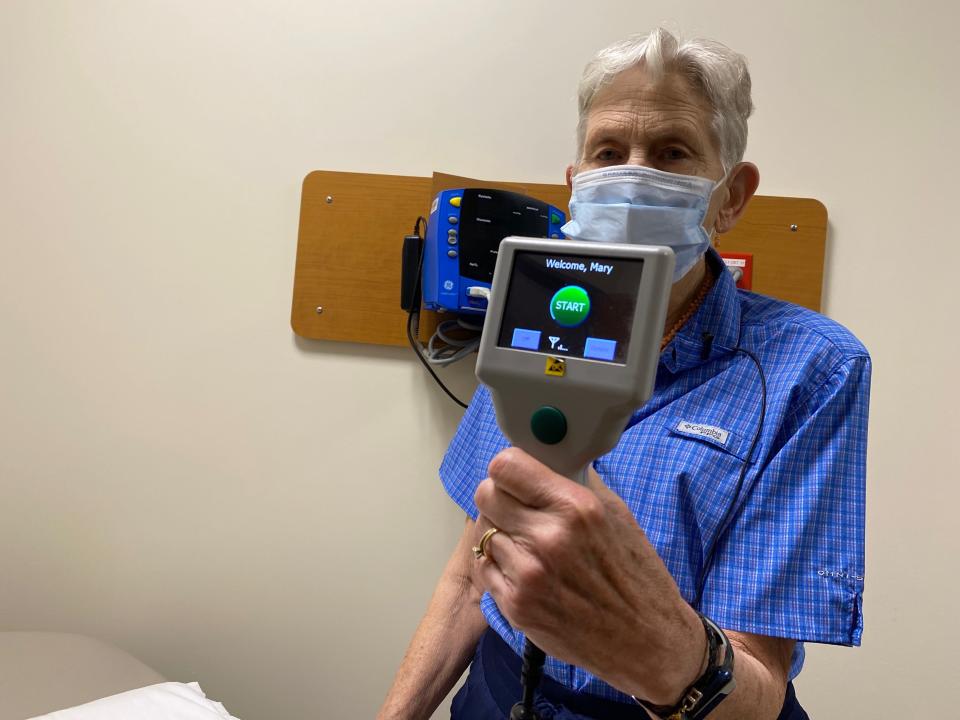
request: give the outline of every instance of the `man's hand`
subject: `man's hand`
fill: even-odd
[[[702,673],[707,646],[701,621],[680,594],[674,580],[623,501],[605,485],[591,468],[588,488],[556,474],[520,449],[509,448],[495,457],[488,468],[490,477],[481,483],[474,498],[481,513],[477,529],[480,534],[492,525],[501,530],[486,545],[486,556],[479,562],[479,577],[511,624],[522,630],[548,654],[584,668],[624,692],[658,704],[671,704]]]

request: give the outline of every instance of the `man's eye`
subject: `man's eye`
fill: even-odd
[[[669,161],[677,161],[687,159],[689,156],[687,152],[682,148],[678,147],[668,147],[663,150],[663,158]]]
[[[611,149],[603,149],[596,153],[595,157],[598,161],[605,162],[609,162],[617,160],[617,154],[615,150]]]

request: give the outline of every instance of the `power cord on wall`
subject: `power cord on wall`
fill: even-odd
[[[425,349],[416,337],[419,331],[421,280],[427,220],[420,215],[415,223],[413,234],[419,241],[420,246],[415,274],[412,286],[412,295],[406,299],[408,314],[406,326],[407,337],[411,348],[437,384],[460,407],[467,408],[467,404],[458,398],[443,382],[434,371],[433,366],[444,367],[456,362],[472,354],[479,346],[482,326],[474,325],[460,318],[445,321],[439,324]]]

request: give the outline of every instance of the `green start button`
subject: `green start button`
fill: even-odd
[[[591,305],[589,295],[581,286],[569,285],[558,290],[551,299],[549,309],[552,319],[563,327],[576,327],[583,323],[589,314]]]
[[[531,415],[531,429],[534,436],[541,442],[550,445],[559,443],[565,436],[567,432],[567,421],[562,411],[555,407],[549,406],[542,406]]]

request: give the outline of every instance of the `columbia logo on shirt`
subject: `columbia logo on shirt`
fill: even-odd
[[[724,446],[726,446],[730,433],[722,428],[681,420],[676,427],[676,431],[684,434],[697,436],[710,439]]]

